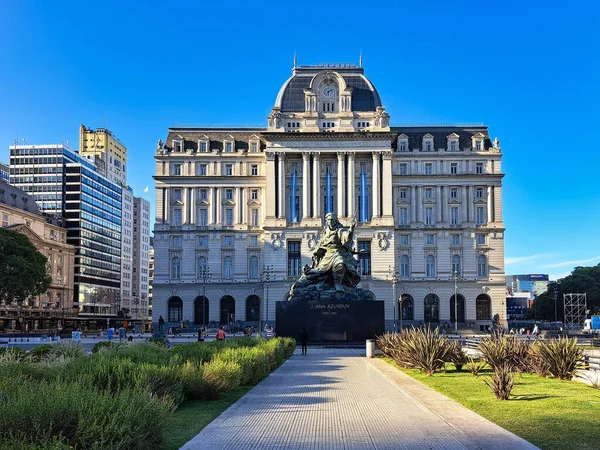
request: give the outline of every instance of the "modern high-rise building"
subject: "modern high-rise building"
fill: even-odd
[[[133,228],[133,213],[134,197],[133,190],[129,187],[122,188],[122,221],[121,244],[121,309],[130,313],[134,305],[132,292],[133,286],[133,282],[132,277],[134,264],[133,255],[134,257]]]
[[[0,163],[0,181],[4,181],[5,183],[9,183],[9,167],[8,165],[1,162]]]
[[[242,322],[275,324],[275,302],[282,300],[311,258],[327,213],[334,212],[346,226],[356,217],[355,248],[362,275],[360,288],[371,291],[375,299],[385,301],[386,328],[393,329],[401,317],[404,324],[448,324],[455,321],[476,328],[487,326],[496,314],[505,321],[504,224],[502,218],[502,154],[498,139],[491,140],[486,126],[477,124],[449,125],[391,125],[380,94],[359,65],[341,64],[293,67],[292,76],[282,84],[264,128],[170,127],[165,142],[159,141],[155,154],[156,174],[155,273],[153,287],[153,319],[162,316],[171,323]]]
[[[127,149],[113,134],[110,130],[103,128],[99,128],[95,130],[80,125],[80,155],[87,157],[93,156],[102,160],[102,163],[96,163],[101,174],[116,183],[123,186],[127,186],[127,174],[126,170],[127,160]]]
[[[133,260],[132,285],[132,295],[134,303],[131,313],[131,317],[136,320],[147,320],[149,316],[149,283],[150,241],[150,204],[146,199],[135,197],[133,205]]]
[[[31,194],[42,211],[50,215],[63,218],[67,230],[67,242],[75,247],[74,288],[74,303],[79,309],[80,316],[92,319],[109,316],[115,316],[120,309],[121,253],[121,205],[122,189],[120,185],[99,174],[92,162],[62,144],[54,145],[10,145],[10,183]]]
[[[530,299],[545,292],[546,292],[549,284],[549,274],[525,274],[521,275],[506,275],[506,286],[509,294],[519,292],[530,292]]]

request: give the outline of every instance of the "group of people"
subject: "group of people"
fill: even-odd
[[[530,332],[523,327],[519,328],[514,328],[510,329],[510,334],[523,335],[527,334],[529,336]],[[539,336],[540,332],[539,328],[537,324],[535,324],[533,329],[531,332],[531,336],[532,335],[536,337]]]

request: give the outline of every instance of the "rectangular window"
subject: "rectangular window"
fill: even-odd
[[[476,151],[481,151],[482,149],[482,142],[481,140],[477,140],[476,142],[476,146],[475,146]]]
[[[258,200],[258,189],[251,189],[251,200]]]
[[[206,176],[207,174],[207,164],[200,164],[199,163],[197,172],[199,176]]]
[[[426,245],[435,245],[435,235],[431,234],[427,234],[426,237]]]
[[[476,210],[476,224],[481,225],[486,223],[485,220],[485,208],[483,207],[477,207]]]
[[[225,192],[225,200],[233,200],[233,189],[226,189]]]
[[[201,247],[208,247],[208,235],[199,235],[198,238],[198,245]]]
[[[181,226],[182,222],[182,211],[180,208],[176,208],[173,212],[174,212],[173,217],[173,225],[176,226]]]
[[[431,199],[433,196],[433,189],[431,188],[425,188],[425,198],[427,199]]]
[[[371,275],[371,241],[358,241],[358,246],[359,252],[358,256],[359,264],[361,272],[361,275]]]
[[[484,234],[477,234],[476,237],[476,241],[477,245],[485,245],[486,243],[486,235]]]
[[[233,247],[233,236],[229,235],[225,235],[223,238],[223,245],[226,247]]]
[[[233,224],[233,209],[231,208],[226,208],[225,211],[225,221],[224,225],[227,226],[232,226]]]
[[[458,172],[458,164],[456,163],[450,163],[450,173],[453,174],[457,174]]]
[[[409,235],[401,235],[400,238],[400,244],[403,245],[409,245]]]
[[[225,152],[229,152],[228,153],[233,151],[233,147],[231,142],[226,142],[225,145]]]
[[[254,143],[251,143],[251,147],[250,151],[254,153],[258,151],[258,146],[256,142],[252,142]]]
[[[258,209],[251,209],[251,226],[258,226],[258,220],[259,222],[258,215]]]
[[[450,188],[450,198],[453,199],[457,199],[458,197],[458,188]]]
[[[182,164],[176,163],[175,163],[172,165],[173,171],[172,175],[175,176],[181,176],[182,173],[181,172]]]
[[[224,175],[227,176],[232,176],[233,174],[233,164],[225,164],[224,169]]]
[[[403,175],[407,175],[408,173],[408,165],[405,163],[401,163],[400,166],[400,174]]]
[[[428,225],[432,225],[433,223],[433,208],[429,207],[426,207],[425,210],[425,224]]]
[[[425,163],[425,174],[427,175],[431,175],[432,173],[432,163]]]
[[[458,207],[451,207],[450,212],[450,221],[451,225],[458,225],[459,221],[459,214]]]
[[[204,153],[207,152],[207,143],[205,142],[201,142],[200,145],[200,152]]]
[[[206,189],[200,189],[199,192],[199,196],[200,200],[207,200],[208,198],[208,190]]]
[[[207,226],[208,224],[208,210],[205,208],[201,208],[199,211],[199,225],[202,226]]]
[[[296,278],[300,276],[301,272],[301,241],[288,241],[288,276]]]
[[[259,245],[258,242],[258,236],[254,235],[250,236],[250,246],[257,247]]]
[[[400,198],[402,199],[406,199],[407,197],[407,189],[405,188],[401,188],[400,191]]]
[[[428,142],[425,142],[425,151],[429,152],[430,151],[432,150],[432,143],[430,141],[426,141]]]
[[[451,141],[450,144],[450,150],[452,151],[456,151],[457,142],[455,141]]]
[[[254,176],[258,176],[258,165],[256,164],[252,164],[251,167],[251,175]]]
[[[408,212],[407,208],[400,208],[400,215],[399,219],[400,225],[408,225]]]
[[[484,199],[484,188],[480,187],[476,188],[476,198],[482,199],[483,197]]]
[[[401,261],[400,268],[401,266],[401,277],[409,277],[409,257],[405,255],[406,256],[402,256]]]
[[[399,151],[402,152],[406,152],[407,150],[407,143],[406,141],[403,141],[399,142]]]
[[[172,247],[175,248],[181,248],[181,236],[172,236]]]
[[[451,237],[451,245],[460,245],[460,235],[458,234],[452,234]]]
[[[483,174],[483,163],[479,162],[477,163],[476,164],[476,174]]]
[[[175,152],[179,152],[183,151],[183,142],[179,140],[174,140],[173,143],[173,149]]]

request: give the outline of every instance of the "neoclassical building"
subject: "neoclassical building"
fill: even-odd
[[[385,301],[386,326],[391,330],[402,324],[452,324],[456,314],[461,327],[487,326],[495,314],[505,320],[504,225],[502,218],[502,189],[501,150],[497,138],[492,143],[486,126],[393,126],[377,90],[358,65],[339,64],[294,67],[290,78],[281,86],[265,128],[170,128],[165,141],[159,140],[156,151],[156,178],[155,269],[153,289],[154,322],[161,314],[167,323],[267,323],[275,325],[275,302],[282,300],[304,265],[309,263],[327,212],[335,212],[346,225],[356,216],[355,248],[362,272],[361,288],[371,290],[377,299]]]

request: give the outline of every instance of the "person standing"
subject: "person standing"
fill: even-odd
[[[159,331],[162,331],[165,321],[162,316],[161,314],[158,319]]]
[[[115,328],[111,327],[107,329],[107,337],[108,341],[112,341],[113,334],[115,330],[113,329]]]
[[[226,334],[223,328],[224,327],[220,327],[216,334],[216,340],[218,341],[225,340],[226,336]]]
[[[300,338],[302,350],[302,355],[306,355],[307,353],[308,333],[304,326],[301,330],[300,334]]]

